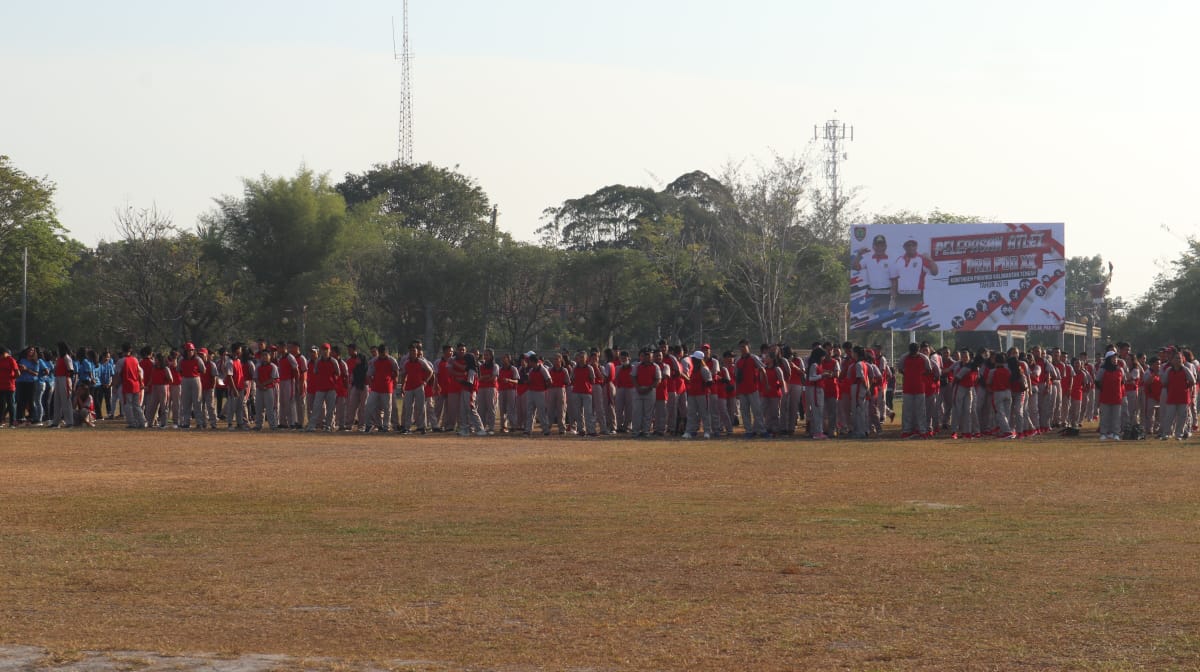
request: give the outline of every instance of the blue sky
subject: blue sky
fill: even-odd
[[[728,163],[811,151],[812,126],[836,114],[856,127],[842,179],[859,190],[857,206],[866,213],[940,208],[998,221],[1066,221],[1068,254],[1102,254],[1116,263],[1115,291],[1130,298],[1146,290],[1160,262],[1175,257],[1182,236],[1198,234],[1189,160],[1200,148],[1194,68],[1200,59],[1191,33],[1200,13],[1193,3],[1018,2],[1003,4],[952,2],[442,2],[412,1],[415,159],[456,167],[477,179],[501,209],[501,227],[529,240],[543,209],[615,182],[653,186],[695,169],[717,173]],[[112,235],[115,208],[156,204],[187,228],[222,194],[237,193],[244,177],[293,174],[302,164],[336,178],[395,157],[399,70],[391,60],[390,19],[402,11],[396,2],[6,3],[0,6],[0,81],[6,94],[0,112],[0,147],[21,169],[56,180],[61,220],[88,244]]]

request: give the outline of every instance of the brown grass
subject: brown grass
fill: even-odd
[[[10,431],[0,435],[0,643],[46,646],[64,658],[79,650],[264,653],[358,661],[433,660],[448,668],[533,669],[1194,669],[1200,665],[1200,565],[1197,561],[1200,453],[1193,444],[1040,439],[1023,442],[637,442],[617,440],[412,438],[297,434],[142,432],[103,429]]]

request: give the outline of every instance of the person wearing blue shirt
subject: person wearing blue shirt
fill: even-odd
[[[95,369],[95,376],[97,384],[93,391],[96,401],[95,406],[96,418],[114,419],[114,409],[112,397],[112,385],[115,372],[115,364],[109,351],[105,350],[100,356],[100,360]]]
[[[50,355],[47,351],[39,351],[38,370],[38,382],[36,390],[35,402],[38,415],[35,422],[40,425],[48,420],[49,415],[48,408],[52,397],[54,384],[54,363],[46,358]]]
[[[20,373],[17,379],[17,404],[16,419],[25,424],[34,423],[40,423],[40,412],[41,408],[40,399],[36,397],[37,385],[38,359],[36,349],[30,346],[22,354],[18,360],[18,365]]]
[[[87,351],[83,348],[79,348],[75,357],[75,384],[85,382],[93,385],[96,383],[95,374],[94,353]]]

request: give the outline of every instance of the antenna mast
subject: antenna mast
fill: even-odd
[[[834,220],[836,224],[837,215],[841,208],[839,178],[839,163],[848,159],[842,143],[853,140],[854,128],[834,118],[826,122],[822,128],[814,124],[814,140],[824,140],[824,149],[827,155],[825,163],[825,176],[828,182]]]
[[[408,0],[404,0],[403,5],[402,35],[401,50],[397,52],[396,47],[394,16],[392,20],[392,28],[394,59],[401,64],[401,98],[399,119],[398,160],[402,165],[410,165],[413,161],[413,141],[411,87],[411,55],[409,43],[408,12]]]

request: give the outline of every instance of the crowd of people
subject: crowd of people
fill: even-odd
[[[1035,346],[1027,352],[937,348],[913,342],[893,366],[878,347],[820,341],[803,353],[784,344],[762,345],[754,353],[748,341],[718,355],[707,343],[693,350],[663,341],[636,351],[606,349],[494,355],[493,350],[444,345],[437,357],[428,358],[420,340],[395,355],[383,343],[360,351],[355,344],[302,347],[297,343],[259,341],[210,350],[190,343],[168,353],[126,344],[118,352],[72,349],[63,342],[53,351],[31,347],[15,354],[0,347],[0,426],[60,428],[121,419],[128,428],[339,431],[416,433],[457,432],[464,437],[500,434],[674,436],[688,439],[740,435],[750,438],[805,436],[813,439],[878,437],[893,416],[894,397],[901,397],[901,438],[1023,438],[1054,431],[1076,436],[1085,421],[1098,421],[1101,440],[1188,438],[1197,427],[1197,362],[1189,350],[1169,346],[1148,357],[1125,343],[1110,344],[1098,358]]]

